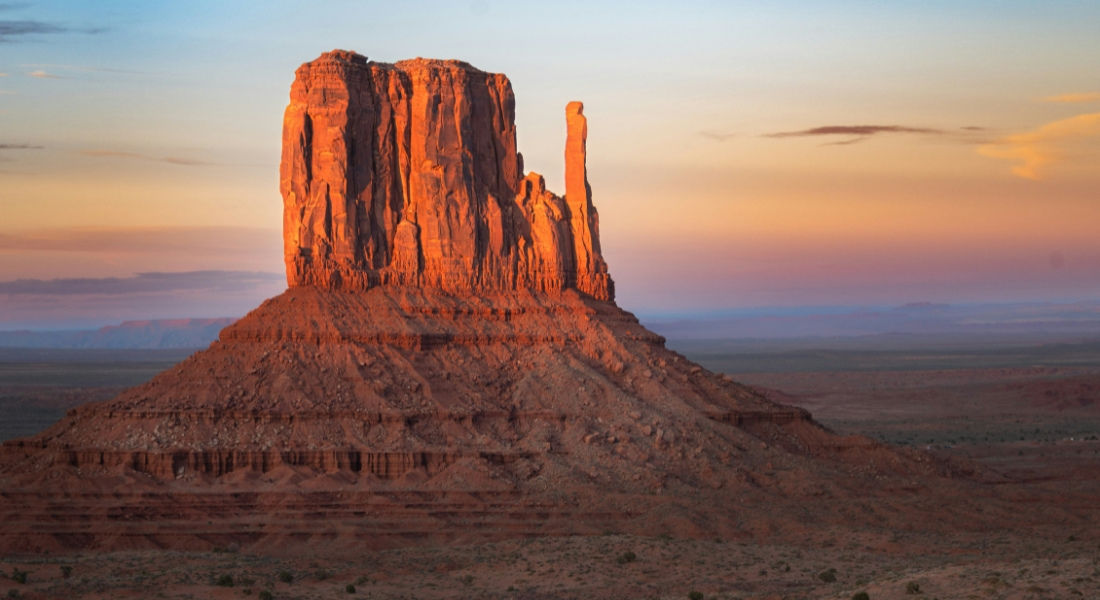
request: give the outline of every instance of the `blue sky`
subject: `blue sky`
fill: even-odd
[[[589,120],[589,170],[608,260],[624,307],[644,311],[720,310],[739,307],[1082,299],[1100,296],[1099,200],[1100,104],[1088,95],[1100,91],[1100,2],[636,2],[103,2],[0,2],[0,211],[0,280],[133,277],[136,273],[208,271],[281,272],[277,172],[282,114],[295,67],[332,48],[349,48],[383,62],[419,56],[455,58],[510,76],[516,96],[519,145],[527,168],[545,174],[550,188],[561,191],[564,104],[583,99]],[[190,316],[205,316],[228,307],[196,289]],[[133,301],[134,319],[156,316],[156,307]],[[877,127],[872,134],[851,133],[853,125]],[[0,294],[0,302],[35,302]],[[255,289],[256,302],[273,289]]]

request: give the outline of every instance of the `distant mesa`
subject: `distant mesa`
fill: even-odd
[[[117,349],[135,348],[140,349],[181,349],[204,347],[217,338],[219,330],[237,320],[233,318],[186,318],[127,321],[117,325],[106,326],[91,330],[36,331],[23,330],[11,331],[0,331],[0,348],[52,348]]]
[[[802,539],[806,522],[851,525],[864,514],[882,531],[917,508],[908,500],[900,512],[834,510],[857,501],[877,506],[877,496],[916,485],[949,485],[932,475],[950,470],[928,455],[891,449],[866,438],[837,436],[821,427],[802,409],[775,404],[753,390],[686,360],[614,303],[614,287],[601,254],[598,219],[586,173],[587,122],[579,101],[566,106],[565,197],[547,191],[542,176],[524,171],[516,145],[513,95],[508,79],[457,61],[417,59],[387,65],[338,49],[298,68],[285,116],[280,184],[283,199],[288,290],[221,331],[218,341],[153,379],[106,402],[83,405],[37,436],[5,443],[0,458],[0,551],[161,548],[207,549],[232,543],[261,552],[314,543],[330,550],[440,541],[615,531],[652,535]],[[935,527],[972,527],[974,514],[947,515],[935,501]]]

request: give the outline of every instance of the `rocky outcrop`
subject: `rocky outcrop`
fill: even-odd
[[[210,348],[111,400],[78,407],[44,433],[0,446],[0,552],[145,547],[204,549],[233,541],[261,551],[291,543],[350,540],[354,547],[436,540],[618,531],[715,537],[803,535],[802,521],[836,521],[835,504],[864,499],[885,485],[905,485],[940,468],[928,456],[897,452],[869,440],[845,440],[821,428],[805,411],[781,405],[685,359],[613,302],[585,169],[586,122],[579,102],[567,106],[566,196],[556,196],[537,173],[521,174],[508,80],[455,61],[416,60],[381,65],[349,52],[333,52],[299,69],[286,114],[282,179],[289,289],[223,330]]]
[[[575,288],[601,300],[613,299],[613,286],[599,251],[597,220],[584,174],[585,122],[577,102],[568,105],[567,178],[585,181],[580,189],[568,184],[566,202],[546,191],[538,174],[523,175],[522,159],[516,148],[513,92],[506,76],[483,72],[464,62],[418,59],[389,64],[373,62],[353,52],[332,51],[298,68],[284,119],[281,189],[284,200],[284,230],[288,285],[364,291],[376,285],[415,285],[453,291],[527,289],[546,292]]]
[[[565,168],[566,202],[570,217],[570,224],[573,235],[577,288],[596,297],[609,296],[611,283],[607,275],[607,267],[603,260],[600,247],[598,215],[591,199],[591,190],[587,177],[586,156],[587,120],[583,113],[583,103],[574,101],[566,105],[567,137],[565,155]]]

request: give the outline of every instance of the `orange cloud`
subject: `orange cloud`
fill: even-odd
[[[95,149],[79,151],[79,154],[92,157],[103,157],[118,158],[135,159],[169,163],[170,164],[185,166],[209,166],[213,164],[208,162],[185,158],[169,156],[156,156],[130,152]]]
[[[1012,172],[1019,177],[1035,180],[1042,179],[1048,166],[1066,159],[1066,150],[1067,146],[1094,138],[1100,138],[1100,113],[1089,113],[1075,116],[1046,124],[1032,131],[1008,136],[992,143],[980,146],[977,151],[984,156],[1020,163],[1012,167]]]
[[[1044,98],[1042,101],[1056,103],[1081,103],[1100,102],[1100,92],[1088,92],[1086,93],[1073,93],[1057,95]]]

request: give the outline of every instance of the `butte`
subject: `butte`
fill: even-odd
[[[516,145],[514,96],[508,79],[457,61],[414,59],[387,65],[348,51],[332,51],[298,68],[285,114],[281,170],[288,289],[224,330],[209,348],[113,400],[81,406],[40,435],[6,443],[0,456],[0,551],[151,548],[204,549],[233,542],[260,552],[314,543],[330,548],[604,532],[718,537],[803,536],[809,524],[861,524],[873,532],[895,526],[927,496],[914,493],[942,482],[946,467],[923,454],[894,450],[864,438],[835,436],[800,409],[773,403],[751,389],[690,363],[618,306],[599,240],[599,223],[586,173],[586,119],[579,101],[566,106],[565,195],[555,195],[537,173],[525,173]],[[901,490],[911,498],[883,509],[880,502]]]

